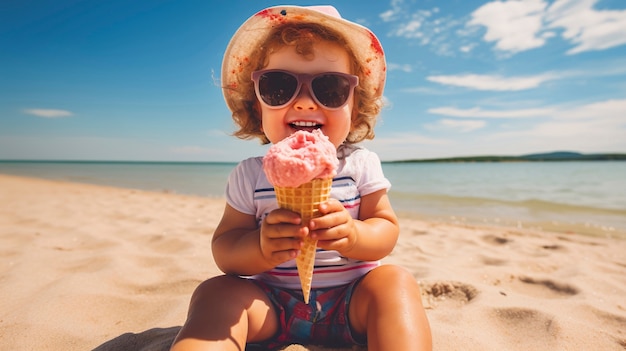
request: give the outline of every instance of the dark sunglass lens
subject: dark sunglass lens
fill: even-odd
[[[346,77],[334,74],[327,74],[316,77],[312,82],[312,89],[318,101],[325,106],[331,108],[336,108],[345,104],[350,94],[350,83]]]
[[[284,72],[267,72],[260,76],[259,81],[259,92],[264,102],[271,106],[280,106],[286,104],[294,95],[298,86],[297,78]]]

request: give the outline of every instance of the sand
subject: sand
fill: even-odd
[[[220,219],[224,200],[17,177],[0,175],[0,350],[167,350],[172,339],[184,321],[189,297],[198,283],[220,273],[212,259],[210,247],[211,234]],[[432,222],[417,218],[402,218],[401,238],[395,250],[384,262],[398,264],[410,269],[423,288],[423,299],[432,328],[434,350],[626,350],[626,240],[507,227],[488,227]],[[287,350],[321,350],[314,347],[305,348],[293,345]]]

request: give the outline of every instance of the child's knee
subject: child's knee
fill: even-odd
[[[370,272],[375,274],[374,279],[389,286],[417,286],[417,282],[413,275],[409,271],[402,267],[395,265],[383,265]]]
[[[202,300],[209,299],[219,301],[223,301],[220,299],[231,298],[238,294],[243,292],[248,284],[244,279],[237,277],[225,275],[220,275],[206,280],[200,284],[195,290],[192,296],[192,303],[200,299]]]

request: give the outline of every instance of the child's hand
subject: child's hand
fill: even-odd
[[[298,213],[284,209],[276,209],[268,214],[262,222],[260,233],[260,243],[262,254],[266,261],[273,267],[291,259],[295,258],[302,245],[302,239],[309,233],[309,229],[305,226],[301,226],[301,219]]]
[[[332,199],[320,205],[320,212],[324,215],[311,220],[309,224],[312,238],[319,240],[317,246],[326,250],[335,250],[341,253],[351,251],[357,240],[357,230],[353,219],[349,213],[339,201],[335,199]]]

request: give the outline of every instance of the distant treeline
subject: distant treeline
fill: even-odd
[[[400,163],[423,162],[537,162],[570,161],[626,161],[626,154],[618,153],[588,154],[583,154],[575,152],[553,152],[549,153],[533,154],[518,156],[481,156],[459,157],[424,159],[417,159],[394,161],[390,161],[385,163]]]

